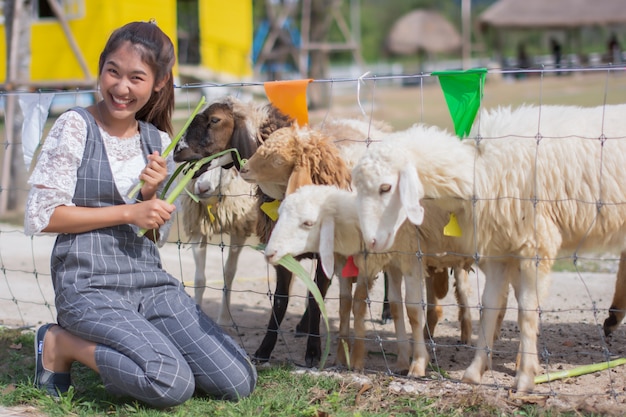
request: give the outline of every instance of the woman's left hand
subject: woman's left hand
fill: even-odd
[[[159,155],[159,151],[154,151],[153,153],[147,156],[148,162],[146,166],[142,171],[139,177],[140,180],[144,181],[144,185],[142,186],[141,193],[144,201],[155,197],[159,186],[168,176],[166,159]]]

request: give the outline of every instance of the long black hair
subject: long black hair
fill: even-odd
[[[109,38],[100,56],[99,63],[99,75],[101,73],[107,58],[109,54],[117,50],[123,43],[128,42],[135,46],[141,54],[143,62],[151,68],[155,76],[155,85],[166,79],[165,85],[158,92],[154,91],[146,104],[136,115],[136,119],[145,121],[153,124],[159,129],[172,135],[173,131],[171,116],[174,108],[174,89],[172,69],[175,63],[175,53],[173,44],[169,37],[153,22],[138,22],[129,23],[115,30]]]

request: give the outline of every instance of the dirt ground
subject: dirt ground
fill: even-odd
[[[516,321],[516,302],[511,292],[500,339],[494,344],[493,369],[485,374],[482,386],[472,386],[459,382],[464,370],[470,363],[474,353],[473,347],[460,344],[460,331],[451,281],[449,294],[441,303],[444,307],[444,317],[436,329],[431,346],[431,363],[439,372],[432,372],[424,379],[409,379],[393,373],[396,349],[393,324],[381,324],[383,291],[382,279],[376,283],[370,296],[371,302],[368,311],[368,329],[366,370],[359,374],[335,367],[338,320],[338,284],[333,281],[326,299],[326,307],[329,315],[331,347],[327,365],[321,372],[332,372],[361,384],[370,384],[381,387],[396,395],[430,395],[441,399],[478,396],[501,407],[513,407],[525,402],[564,409],[590,410],[617,415],[626,413],[626,366],[619,367],[574,378],[538,385],[534,395],[518,398],[510,395],[509,390],[513,380],[519,332]],[[601,326],[614,291],[614,272],[617,267],[616,259],[606,259],[593,267],[601,272],[559,272],[553,274],[550,295],[541,307],[541,333],[539,339],[542,366],[552,371],[568,369],[625,355],[626,327],[622,326],[609,338],[605,338]],[[54,300],[50,283],[48,263],[53,236],[42,236],[30,239],[16,226],[0,223],[0,325],[33,327],[54,319]],[[245,247],[241,256],[237,276],[234,282],[231,309],[235,324],[227,329],[251,355],[257,350],[264,335],[271,312],[271,298],[275,285],[273,270],[264,260],[262,253],[251,247]],[[293,283],[289,305],[271,361],[267,366],[282,363],[292,363],[303,372],[320,372],[303,367],[306,338],[296,336],[295,327],[306,306],[306,287],[297,278]],[[222,287],[221,270],[226,252],[218,244],[209,247],[206,271],[208,280],[202,308],[212,317],[216,318],[221,301]],[[161,249],[163,263],[166,269],[184,281],[192,295],[194,264],[190,245],[176,242],[176,236],[170,236],[171,241]],[[471,274],[470,304],[474,327],[473,341],[477,333],[479,313],[479,299],[483,284],[481,275]],[[307,261],[303,263],[307,270],[312,270],[313,264]],[[327,331],[322,326],[323,344],[326,339]]]

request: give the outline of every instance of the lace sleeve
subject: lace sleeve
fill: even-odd
[[[55,208],[60,205],[73,205],[72,200],[77,180],[77,171],[81,163],[84,151],[87,128],[86,123],[80,115],[72,110],[64,113],[56,120],[44,142],[37,162],[28,183],[31,187],[26,204],[24,225],[25,233],[29,235],[39,234],[46,227]]]

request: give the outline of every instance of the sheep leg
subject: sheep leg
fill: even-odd
[[[289,291],[292,279],[292,274],[289,270],[279,265],[275,267],[276,273],[276,286],[273,303],[271,316],[267,328],[265,336],[260,346],[254,354],[253,359],[257,362],[268,362],[277,340],[278,331],[286,312],[289,298]]]
[[[508,291],[505,291],[502,295],[501,293],[500,307],[498,311],[498,315],[496,327],[494,331],[494,341],[499,339],[501,334],[502,324],[506,313],[508,298]]]
[[[339,316],[340,320],[339,325],[339,334],[337,348],[337,362],[342,365],[347,366],[350,349],[350,328],[352,304],[352,290],[353,278],[339,278],[340,296]]]
[[[351,356],[352,367],[357,370],[364,370],[365,344],[366,331],[365,324],[365,318],[367,310],[367,301],[374,277],[360,275],[357,279],[357,283],[354,296],[353,310],[354,320],[354,332],[355,336]]]
[[[202,306],[203,295],[206,287],[206,276],[205,272],[207,248],[206,244],[207,242],[206,237],[202,237],[201,241],[197,244],[192,244],[192,250],[195,267],[194,282],[194,301],[200,306]]]
[[[405,274],[405,306],[412,330],[412,335],[414,340],[413,347],[413,355],[408,374],[409,377],[418,377],[425,376],[426,370],[429,360],[429,354],[425,344],[424,333],[424,328],[426,324],[426,315],[424,303],[425,299],[425,271],[414,268],[411,275]]]
[[[501,307],[502,294],[506,294],[509,283],[509,278],[506,274],[507,270],[507,264],[490,261],[485,261],[481,268],[485,275],[485,280],[484,289],[482,297],[482,307],[475,355],[473,361],[466,370],[461,381],[469,383],[480,384],[484,372],[491,364],[491,357],[490,352],[493,345],[493,338],[498,319],[498,313]]]
[[[224,284],[222,296],[222,302],[218,319],[218,324],[222,326],[231,325],[233,321],[230,308],[232,285],[236,273],[239,257],[246,239],[246,235],[232,234],[230,238],[229,254],[224,269]]]
[[[320,322],[321,316],[321,311],[319,306],[311,293],[309,291],[308,296],[309,322],[309,335],[307,341],[307,346],[305,356],[306,367],[312,367],[319,363],[321,356]],[[325,274],[320,261],[316,263],[315,279],[318,289],[323,299],[326,294],[331,281]]]
[[[521,273],[511,282],[515,290],[518,306],[518,325],[520,329],[520,341],[518,353],[519,365],[517,369],[514,387],[519,392],[532,392],[534,385],[534,377],[541,369],[539,362],[537,346],[537,338],[539,331],[539,307],[544,296],[545,290],[549,282],[550,265],[546,262],[540,262],[538,269],[533,261],[522,261]]]
[[[469,306],[468,295],[470,293],[469,282],[469,275],[467,270],[456,266],[453,271],[455,282],[455,297],[459,308],[458,315],[458,319],[460,323],[461,331],[461,342],[467,345],[471,345],[472,327],[472,320]],[[502,318],[500,318],[499,322],[501,325]]]
[[[620,254],[620,260],[616,280],[615,291],[609,312],[609,317],[605,320],[603,325],[605,336],[610,336],[620,324],[626,314],[626,250]]]
[[[449,275],[447,269],[445,269],[438,271],[433,267],[429,267],[427,276],[425,276],[427,300],[427,324],[424,330],[424,339],[427,340],[433,337],[436,327],[443,314],[443,309],[438,303],[438,299],[445,297],[448,290]]]
[[[384,280],[384,292],[383,307],[381,319],[381,323],[384,325],[390,323],[393,318],[388,294],[389,290],[389,278],[386,272],[383,272]]]
[[[389,278],[389,299],[391,311],[394,322],[397,343],[398,343],[397,351],[396,372],[400,374],[407,372],[409,368],[410,348],[411,350],[410,341],[406,331],[403,311],[401,286],[403,277],[401,271],[395,268],[387,267],[386,273]]]

